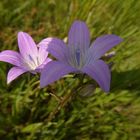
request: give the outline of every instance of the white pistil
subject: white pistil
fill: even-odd
[[[36,59],[33,59],[31,55],[29,53],[28,57],[29,58],[25,60],[25,65],[31,70],[35,70],[40,64],[37,56]]]

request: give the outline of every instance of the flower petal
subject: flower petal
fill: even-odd
[[[49,58],[46,58],[46,59],[41,65],[42,68],[48,63],[53,60]]]
[[[91,44],[91,48],[89,50],[93,55],[94,59],[98,59],[113,47],[120,43],[121,41],[122,43],[122,39],[119,37],[115,35],[105,35],[100,37],[99,37]]]
[[[25,59],[27,60],[31,58],[29,57],[32,57],[32,59],[36,60],[36,58],[38,54],[37,46],[36,45],[34,41],[30,35],[24,32],[19,32],[18,35],[18,41],[19,49],[21,54],[24,58]]]
[[[35,71],[40,73],[46,64],[50,62],[51,61],[53,60],[49,58],[46,58],[46,59],[41,65],[37,67]]]
[[[45,46],[39,45],[39,51],[38,58],[39,64],[41,64],[47,59],[48,53],[48,52]]]
[[[95,79],[95,80],[99,85],[102,89],[103,90],[106,92],[109,92],[110,87],[110,83],[111,77],[109,68],[107,64],[105,64],[105,62],[101,60],[98,60],[93,63],[85,66],[82,70],[82,72],[86,73],[87,74],[94,79]]]
[[[63,76],[71,72],[73,72],[78,71],[70,66],[58,61],[52,61],[50,62],[46,65],[42,71],[40,81],[40,86],[43,87],[48,86],[46,85],[50,84],[59,79]]]
[[[72,25],[69,32],[68,39],[68,46],[70,47],[74,47],[72,46],[77,47],[78,47],[85,51],[89,46],[90,44],[90,36],[89,31],[87,26],[84,22],[80,21],[75,21]]]
[[[65,43],[61,40],[56,38],[45,38],[47,39],[43,39],[38,45],[39,46],[46,46],[47,51],[53,56],[57,59],[61,61],[65,61],[66,59],[67,48]]]
[[[17,52],[9,50],[4,50],[6,51],[2,51],[0,54],[0,61],[8,62],[8,63],[21,67],[23,66],[22,61],[21,55]]]
[[[22,69],[18,67],[14,67],[10,69],[8,73],[7,80],[7,84],[8,84],[18,77],[19,76],[24,73],[28,71],[23,69]]]

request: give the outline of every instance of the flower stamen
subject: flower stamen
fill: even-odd
[[[78,49],[80,48],[76,49],[75,56],[76,54],[76,60],[79,67],[80,63],[80,49]]]

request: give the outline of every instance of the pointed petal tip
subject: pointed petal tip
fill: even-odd
[[[109,84],[105,86],[103,86],[99,85],[99,86],[104,93],[109,94],[110,92],[110,84]]]
[[[121,43],[122,42],[125,40],[123,38],[119,37]]]
[[[8,86],[11,82],[11,80],[7,79],[7,84]]]
[[[41,89],[45,87],[40,83],[39,89],[40,88]]]
[[[17,35],[18,40],[19,39],[25,35],[26,34],[22,31],[19,31]]]
[[[45,82],[42,80],[43,78],[41,74],[40,81],[40,89],[47,87],[49,84],[52,84],[52,81],[51,83]]]
[[[97,82],[99,86],[104,92],[108,93],[110,90],[111,74],[108,66],[105,62],[101,60],[99,60],[95,61],[95,62],[88,65],[83,68],[82,71],[83,72],[87,74]]]
[[[41,89],[47,86],[46,84],[42,83],[40,83],[40,89]]]
[[[7,84],[9,84],[18,77],[24,73],[28,71],[23,69],[22,69],[18,67],[12,67],[9,71],[7,77]]]
[[[18,32],[18,37],[25,34],[25,32],[21,31]]]
[[[80,20],[79,21],[78,19],[74,21],[73,24],[76,23],[77,24],[82,23],[86,24],[84,21]]]
[[[7,79],[7,83],[6,81],[7,85],[11,84],[11,82],[15,79],[11,79],[11,76],[10,78],[9,74],[8,72]],[[11,69],[12,69],[12,68],[11,67]],[[10,70],[9,71],[10,73]]]
[[[18,34],[24,33],[23,32],[23,31],[19,31]]]
[[[119,43],[123,41],[124,39],[119,36],[114,34],[109,34],[111,35],[105,35],[107,38],[107,36],[111,38],[109,39],[116,39],[118,42]]]
[[[87,25],[84,21],[80,20],[75,20],[72,24],[71,28],[72,27],[79,28],[79,26],[82,26],[82,28],[87,28],[88,31],[88,29]]]
[[[44,81],[43,83],[41,79],[42,79],[42,76],[40,76],[40,86],[39,84],[40,88],[41,89],[45,87]]]
[[[17,38],[23,38],[21,39],[26,38],[27,40],[27,37],[33,38],[27,33],[22,31],[19,31],[17,36],[19,37]]]
[[[102,90],[107,94],[110,92],[110,88],[106,89]]]

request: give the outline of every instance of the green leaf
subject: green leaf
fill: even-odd
[[[32,123],[34,124],[30,124],[24,127],[22,130],[23,133],[32,133],[39,129],[42,125],[44,123]]]

